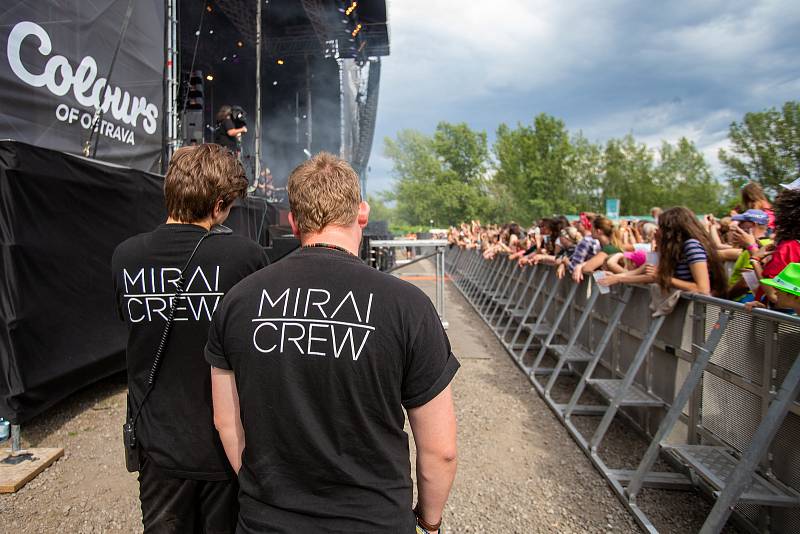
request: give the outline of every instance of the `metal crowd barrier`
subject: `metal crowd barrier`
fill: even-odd
[[[637,501],[645,488],[700,491],[715,501],[700,533],[720,533],[730,516],[739,526],[750,532],[800,532],[800,405],[796,401],[800,386],[800,319],[768,310],[745,311],[742,304],[694,294],[683,295],[673,313],[653,319],[648,288],[617,285],[603,296],[590,275],[581,285],[568,278],[559,281],[553,268],[543,265],[521,268],[504,256],[486,261],[477,251],[452,247],[445,256],[445,267],[451,280],[495,335],[646,532],[658,531]],[[617,416],[650,441],[642,458],[629,458],[638,466],[609,466],[603,458],[601,444]]]
[[[398,262],[384,272],[391,273],[399,269],[431,258],[435,259],[434,270],[435,294],[434,305],[445,329],[449,327],[445,313],[444,285],[445,273],[445,250],[448,244],[447,240],[439,239],[415,240],[399,239],[391,240],[370,240],[369,246],[376,255],[383,249],[409,248],[434,250],[402,264]]]

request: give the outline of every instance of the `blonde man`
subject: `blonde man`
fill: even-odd
[[[128,379],[128,414],[140,413],[134,426],[144,533],[234,532],[238,512],[237,501],[238,487],[213,424],[209,367],[202,355],[214,309],[233,284],[269,263],[263,249],[253,241],[225,232],[211,232],[225,221],[235,200],[243,196],[248,185],[241,165],[230,152],[215,144],[179,148],[173,155],[163,184],[168,220],[153,231],[130,238],[118,246],[113,255],[112,264],[119,314],[130,327],[126,356]],[[172,327],[150,388],[154,359],[174,303]],[[185,281],[181,299],[175,299],[182,268]]]
[[[345,161],[323,152],[297,167],[289,177],[290,224],[303,245],[296,253],[239,283],[226,297],[213,322],[205,352],[211,364],[215,422],[232,467],[239,473],[240,497],[239,533],[315,532],[392,533],[437,532],[456,469],[455,421],[450,383],[459,366],[431,301],[414,286],[366,266],[357,256],[362,231],[368,220],[369,206],[361,200],[358,176]],[[407,435],[403,432],[405,408],[417,447],[418,505],[413,512]]]

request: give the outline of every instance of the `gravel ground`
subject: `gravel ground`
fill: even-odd
[[[447,285],[448,332],[454,351],[462,365],[453,384],[459,428],[459,471],[443,520],[448,533],[491,532],[526,533],[551,532],[639,532],[638,527],[600,476],[513,363],[492,334],[453,286]],[[124,418],[125,383],[120,375],[94,385],[64,401],[24,427],[23,446],[65,447],[65,456],[14,495],[0,495],[3,530],[22,534],[61,533],[141,532],[136,475],[125,472],[119,431]],[[697,530],[702,519],[702,499],[693,493],[644,492],[642,502],[662,532],[687,532]],[[614,425],[605,450],[622,458],[634,435]],[[431,294],[434,284],[426,279],[413,281]],[[418,264],[417,271],[432,272],[428,265]]]

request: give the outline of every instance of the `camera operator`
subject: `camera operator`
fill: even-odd
[[[128,381],[128,420],[125,426],[126,464],[129,471],[138,471],[143,525],[145,534],[197,532],[234,533],[238,511],[236,479],[215,429],[212,412],[210,370],[202,355],[213,313],[229,289],[241,279],[269,264],[263,249],[251,240],[232,234],[223,224],[235,200],[244,196],[247,185],[243,167],[230,152],[213,143],[179,148],[171,159],[163,186],[168,220],[150,232],[129,238],[117,247],[111,260],[118,309],[129,330],[126,357]]]
[[[247,132],[247,128],[242,119],[244,114],[237,106],[238,113],[238,117],[234,116],[234,108],[230,105],[225,104],[221,107],[216,116],[215,143],[216,143],[226,148],[238,156],[241,150],[241,135]]]

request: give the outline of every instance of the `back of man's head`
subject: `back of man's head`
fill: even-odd
[[[238,198],[244,197],[248,184],[242,165],[230,151],[216,144],[203,144],[179,148],[172,156],[166,175],[164,185],[165,204],[170,217],[176,220],[189,223],[203,220],[212,215],[216,203],[221,199],[223,210]]]
[[[300,234],[320,233],[327,225],[349,226],[356,222],[361,201],[360,186],[358,175],[347,162],[327,152],[320,152],[294,169],[289,178],[287,188],[291,212]]]

